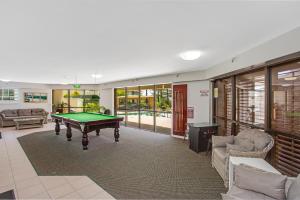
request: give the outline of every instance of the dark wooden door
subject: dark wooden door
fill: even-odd
[[[185,132],[187,124],[187,85],[185,84],[181,85],[174,85],[173,88],[173,134],[176,135],[183,136]]]

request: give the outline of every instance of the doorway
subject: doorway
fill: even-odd
[[[173,88],[173,134],[176,135],[180,136],[184,136],[187,126],[187,85],[185,84],[181,84],[183,85],[174,85]]]

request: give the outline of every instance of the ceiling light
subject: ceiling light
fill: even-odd
[[[5,79],[1,79],[2,82],[10,82],[10,80]]]
[[[193,50],[191,51],[187,51],[179,54],[180,57],[184,60],[195,60],[199,58],[202,54],[202,52],[197,50]]]
[[[91,76],[94,78],[101,78],[103,76],[100,74],[92,74]]]
[[[298,78],[296,77],[292,76],[294,77],[288,77],[284,78],[284,80],[291,81],[296,80]]]
[[[64,82],[60,84],[64,85],[68,85],[68,83]]]

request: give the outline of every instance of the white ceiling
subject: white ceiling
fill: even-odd
[[[79,83],[96,83],[90,74],[97,73],[104,75],[96,81],[100,83],[135,78],[205,69],[222,61],[291,30],[300,25],[300,2],[293,2],[223,1],[169,0],[103,0],[0,0],[0,79],[7,79],[12,81],[46,83],[74,82],[76,76]],[[196,49],[203,51],[203,56],[194,61],[183,61],[178,56],[179,52]]]

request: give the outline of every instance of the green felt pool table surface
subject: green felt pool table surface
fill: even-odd
[[[57,114],[53,114],[50,116],[59,117],[72,120],[77,121],[81,123],[96,121],[106,120],[113,119],[117,119],[120,117],[108,115],[97,113],[79,112],[81,113],[69,113]]]

